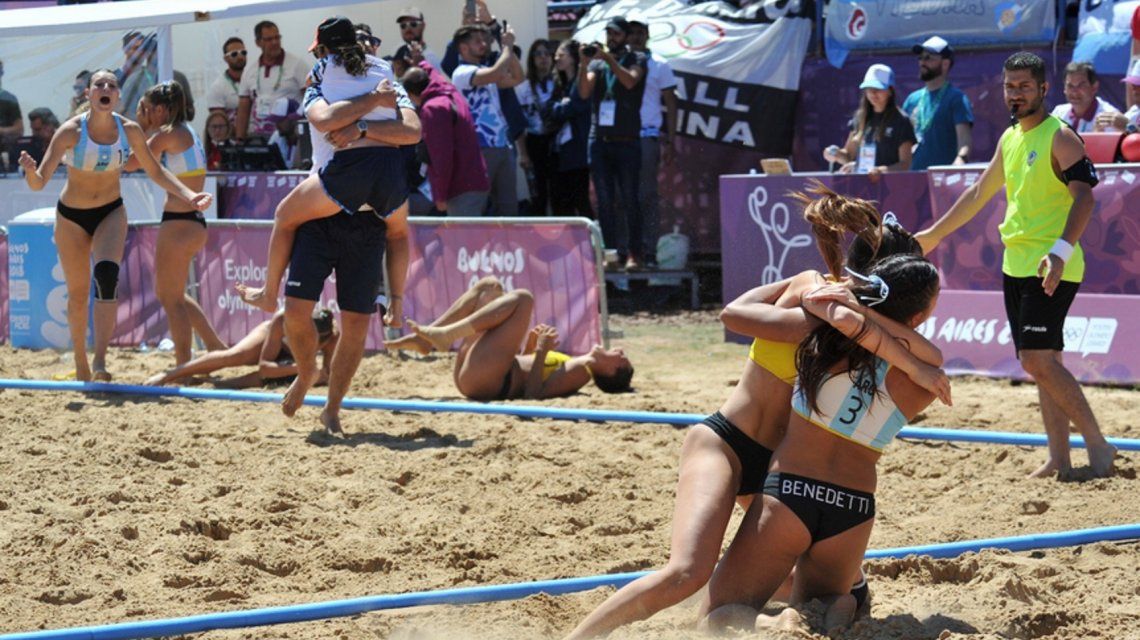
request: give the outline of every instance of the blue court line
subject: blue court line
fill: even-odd
[[[0,636],[0,640],[123,640],[317,620],[350,616],[372,611],[447,604],[469,604],[518,599],[541,593],[560,595],[607,586],[620,587],[652,572],[643,571],[585,577],[374,596],[307,604],[208,614],[177,618],[75,628],[17,633]],[[986,549],[1002,549],[1022,551],[1072,546],[1097,542],[1132,540],[1140,538],[1140,523],[1060,532],[985,539],[867,551],[865,559],[903,558],[910,555],[949,558]]]
[[[564,420],[579,420],[599,422],[613,421],[635,423],[650,423],[686,426],[698,423],[706,417],[702,414],[586,409],[485,403],[361,398],[344,398],[343,408],[395,411],[452,412]],[[276,403],[281,401],[284,394],[184,387],[159,387],[110,383],[8,379],[0,379],[0,389],[104,393],[211,400]],[[907,439],[980,443],[1043,447],[1048,444],[1046,435],[1039,433],[1024,433],[929,427],[903,427],[898,436]],[[1140,451],[1140,440],[1109,437],[1108,441],[1120,451]],[[307,395],[305,405],[324,406],[325,396]],[[1085,448],[1083,436],[1070,436],[1071,447]]]

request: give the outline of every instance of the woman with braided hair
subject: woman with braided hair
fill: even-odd
[[[670,558],[666,567],[627,585],[604,602],[573,631],[571,638],[602,636],[617,627],[647,617],[696,593],[711,577],[735,502],[746,508],[761,489],[772,453],[784,438],[796,372],[795,345],[822,321],[801,308],[804,294],[829,282],[839,282],[844,274],[843,237],[855,235],[846,255],[847,267],[864,272],[880,258],[900,253],[920,254],[916,241],[893,220],[884,225],[876,208],[868,201],[845,197],[817,183],[806,193],[797,194],[830,274],[826,277],[814,270],[750,290],[728,305],[720,316],[728,330],[755,338],[742,377],[719,410],[689,430],[682,448],[674,514]],[[866,330],[859,343],[902,368],[949,404],[949,381],[937,367],[920,362],[890,336],[925,342],[923,338],[901,324],[871,314]],[[849,587],[860,581],[857,570],[846,577]]]

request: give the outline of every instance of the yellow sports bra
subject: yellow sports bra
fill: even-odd
[[[572,356],[556,351],[549,351],[546,354],[543,366],[542,380],[546,381],[554,371],[570,360]]]
[[[788,384],[794,384],[797,375],[795,357],[798,344],[784,342],[772,341],[756,338],[751,345],[749,356],[754,363],[768,371]]]

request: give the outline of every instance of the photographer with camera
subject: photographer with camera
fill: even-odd
[[[628,49],[626,40],[631,29],[628,20],[615,16],[605,26],[607,44],[604,49],[598,42],[581,46],[583,60],[594,59],[588,64],[579,66],[579,97],[593,101],[593,124],[591,131],[590,165],[598,203],[598,216],[607,248],[614,248],[627,269],[639,269],[646,254],[644,245],[642,211],[639,187],[641,160],[641,110],[648,64],[646,54]],[[620,190],[625,215],[614,207],[615,195]]]

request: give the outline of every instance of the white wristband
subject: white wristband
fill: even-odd
[[[1062,238],[1058,238],[1048,253],[1055,255],[1065,262],[1068,262],[1074,251],[1074,247]]]

